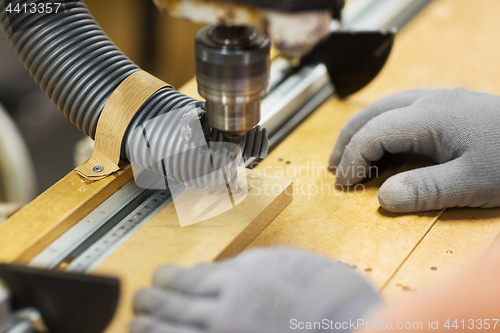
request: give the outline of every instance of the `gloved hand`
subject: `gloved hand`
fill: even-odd
[[[302,251],[286,248],[253,249],[238,256],[219,263],[198,265],[190,269],[169,265],[159,268],[155,274],[152,288],[138,292],[134,300],[134,308],[138,315],[131,325],[131,333],[206,333],[210,332],[225,333],[265,332],[276,333],[293,331],[300,326],[299,322],[330,320],[334,323],[360,319],[379,305],[379,297],[372,287],[359,275],[345,265]]]
[[[386,151],[391,153],[412,152],[423,154],[442,164],[400,173],[388,179],[379,190],[378,198],[381,206],[388,211],[400,213],[435,210],[450,207],[495,207],[500,205],[500,96],[468,91],[462,88],[451,90],[415,90],[394,94],[371,105],[351,119],[343,129],[330,158],[330,168],[336,172],[337,182],[343,185],[361,182],[363,174],[357,171],[364,170],[367,174],[370,162],[379,160]]]

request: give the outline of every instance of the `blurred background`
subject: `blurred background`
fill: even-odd
[[[160,12],[151,0],[85,0],[86,4],[97,21],[115,44],[133,61],[145,70],[178,88],[195,76],[194,39],[196,32],[203,26],[172,18]],[[33,191],[34,195],[40,194],[75,168],[74,157],[75,146],[84,136],[52,103],[34,82],[14,51],[2,29],[0,33],[0,102],[16,123],[22,137],[25,141],[35,169],[36,182]]]

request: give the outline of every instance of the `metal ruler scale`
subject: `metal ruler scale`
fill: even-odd
[[[84,252],[69,264],[66,270],[74,272],[89,273],[93,270],[128,239],[140,228],[173,200],[169,190],[158,190],[153,194],[137,208],[133,211],[124,219],[117,224],[105,235],[92,245]]]
[[[30,262],[29,266],[33,267],[64,270],[87,273],[91,271],[129,238],[141,227],[172,201],[172,195],[168,189],[160,190],[147,190],[139,188],[132,179],[107,200],[50,245]]]

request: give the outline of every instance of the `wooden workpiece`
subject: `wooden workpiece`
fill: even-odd
[[[199,223],[185,227],[181,227],[173,204],[170,204],[138,231],[96,269],[93,273],[117,276],[121,281],[121,298],[119,308],[112,325],[108,328],[107,332],[126,332],[129,323],[133,316],[131,303],[135,292],[139,289],[150,285],[154,271],[161,265],[167,263],[174,263],[186,266],[191,266],[197,263],[219,260],[235,255],[240,252],[292,201],[293,186],[291,181],[264,174],[257,171],[247,170],[248,176],[248,193],[246,198],[234,208],[220,215]],[[189,196],[193,193],[185,193]]]
[[[87,182],[73,171],[10,218],[0,226],[0,262],[26,264],[45,248],[93,210],[129,181],[133,176],[131,166],[127,165],[122,170],[99,182]]]

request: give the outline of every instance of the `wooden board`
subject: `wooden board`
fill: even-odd
[[[129,164],[123,169],[110,177],[98,182],[86,182],[73,171],[10,218],[0,226],[0,262],[26,264],[46,247],[99,205],[125,184],[133,177],[131,168]]]
[[[0,225],[0,262],[26,264],[51,243],[107,199],[115,192],[133,178],[132,168],[128,164],[124,164],[122,170],[103,180],[96,182],[87,182],[73,171],[11,217],[5,222]],[[192,80],[179,90],[195,98],[202,98],[198,95],[196,80]]]
[[[118,311],[112,324],[106,332],[126,332],[128,324],[132,318],[132,298],[136,291],[151,284],[152,275],[159,266],[166,263],[174,263],[189,266],[197,263],[223,259],[236,254],[240,252],[292,201],[293,186],[291,181],[248,170],[248,195],[239,205],[223,214],[193,225],[185,227],[181,227],[173,204],[170,204],[138,231],[96,269],[93,273],[117,276],[121,281],[121,298]]]

